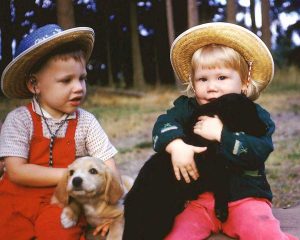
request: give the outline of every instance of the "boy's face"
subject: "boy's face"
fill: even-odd
[[[74,112],[82,102],[86,94],[86,78],[87,74],[85,66],[85,60],[77,61],[70,57],[66,59],[56,58],[52,58],[44,65],[42,69],[35,74],[37,81],[35,88],[36,92],[39,96],[39,101],[41,105],[52,117],[57,118],[62,117],[65,113],[69,114]]]
[[[220,67],[212,69],[204,69],[200,67],[197,67],[194,72],[193,85],[195,92],[195,96],[197,101],[200,105],[205,104],[225,94],[232,93],[240,93],[247,86],[243,86],[240,76],[238,72],[232,69],[228,68]]]

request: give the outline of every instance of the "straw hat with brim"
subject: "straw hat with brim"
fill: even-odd
[[[77,44],[85,52],[86,60],[88,60],[92,52],[94,41],[94,33],[93,29],[86,27],[79,27],[66,30],[62,30],[58,25],[53,24],[49,24],[37,29],[25,37],[20,43],[16,51],[15,57],[8,65],[2,73],[1,82],[1,89],[6,96],[10,98],[32,98],[32,93],[27,89],[26,82],[29,72],[37,62],[57,48],[66,44]]]
[[[267,47],[260,38],[250,31],[240,26],[233,24],[221,22],[216,22],[214,23],[209,23],[196,26],[185,31],[176,38],[171,46],[170,57],[173,69],[180,80],[188,83],[191,72],[191,60],[194,52],[205,45],[216,44],[224,45],[232,48],[241,54],[248,63],[252,61],[251,79],[257,83],[259,92],[263,90],[268,85],[272,79],[274,74],[274,65],[272,56]]]

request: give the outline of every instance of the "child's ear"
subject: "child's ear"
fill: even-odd
[[[241,89],[241,93],[245,95],[246,97],[248,93],[248,85],[247,84],[243,84]]]
[[[37,81],[36,77],[31,75],[26,82],[27,87],[32,94],[38,94],[39,92],[39,90],[37,86]]]

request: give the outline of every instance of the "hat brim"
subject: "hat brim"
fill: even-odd
[[[64,44],[72,43],[76,43],[83,47],[84,52],[85,50],[86,61],[90,58],[92,51],[94,43],[94,33],[93,29],[86,27],[78,27],[63,31],[52,36],[38,43],[27,49],[10,62],[4,70],[2,74],[1,81],[1,88],[5,96],[9,98],[20,98],[24,99],[32,97],[32,93],[28,90],[26,83],[26,78],[33,66],[41,59],[55,49]]]
[[[216,44],[224,45],[232,48],[241,54],[247,62],[252,62],[251,76],[252,80],[258,82],[259,89],[257,90],[261,91],[269,84],[273,77],[274,73],[274,64],[272,56],[267,47],[260,38],[250,31],[237,25],[223,22],[216,22],[199,25],[191,28],[179,35],[174,41],[171,47],[170,56],[171,63],[176,75],[182,82],[189,82],[189,76],[191,73],[191,60],[194,52],[205,45]]]

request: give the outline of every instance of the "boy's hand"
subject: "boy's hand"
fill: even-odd
[[[102,237],[105,237],[107,234],[111,223],[108,223],[104,225],[97,226],[93,232],[93,236],[95,236],[99,234],[100,233]]]
[[[202,116],[201,115],[198,119],[199,121],[195,124],[194,129],[194,133],[201,136],[206,139],[212,141],[216,141],[220,142],[221,140],[221,134],[223,126],[223,124],[219,118],[219,117],[215,115],[214,117]]]
[[[187,183],[190,183],[190,175],[195,181],[199,176],[199,175],[194,159],[194,154],[204,152],[206,149],[206,147],[197,147],[184,143],[182,139],[176,139],[169,143],[166,148],[166,151],[170,153],[171,155],[172,162],[175,175],[177,180],[180,180],[182,175],[184,179]]]

